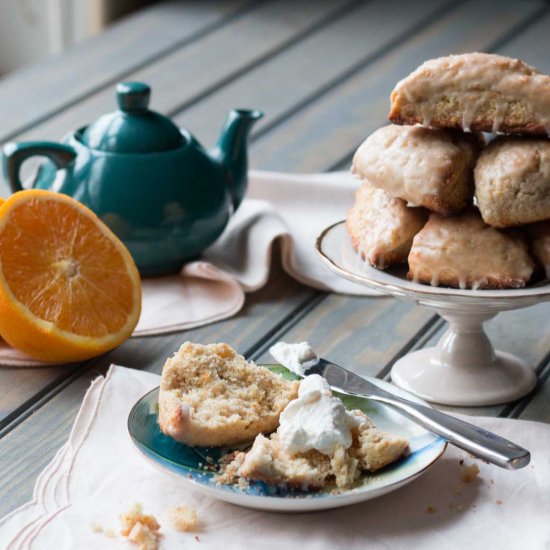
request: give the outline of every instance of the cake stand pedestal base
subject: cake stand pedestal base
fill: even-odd
[[[392,382],[428,401],[455,406],[488,406],[513,401],[523,396],[533,389],[536,383],[535,371],[519,358],[506,353],[495,351],[483,329],[483,323],[502,312],[526,307],[550,300],[550,278],[523,288],[471,290],[429,286],[408,280],[406,266],[396,266],[384,272],[367,264],[355,250],[346,229],[344,220],[326,228],[319,236],[316,242],[316,248],[323,262],[336,274],[355,283],[434,310],[449,322],[449,328],[436,347],[411,353],[404,357],[395,364],[392,371]]]
[[[406,390],[430,402],[447,405],[460,406],[487,406],[513,401],[530,392],[536,384],[536,374],[530,366],[520,359],[510,354],[499,351],[495,351],[483,328],[483,323],[496,315],[495,311],[477,312],[469,308],[462,311],[437,309],[438,313],[449,322],[449,328],[442,337],[437,346],[410,353],[395,363],[391,372],[392,382]]]

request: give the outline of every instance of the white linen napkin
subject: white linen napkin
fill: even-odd
[[[330,272],[318,259],[314,246],[317,237],[325,227],[344,218],[353,201],[358,182],[349,172],[305,175],[250,171],[247,197],[233,216],[223,234],[203,255],[201,260],[186,264],[179,275],[143,279],[142,314],[133,336],[155,335],[188,329],[221,320],[236,314],[244,304],[245,293],[257,290],[266,284],[269,275],[272,245],[276,239],[281,238],[282,265],[288,274],[302,283],[322,290],[359,295],[377,295],[378,293],[342,279]],[[18,367],[47,365],[10,348],[7,344],[0,342],[0,365]]]
[[[104,533],[110,528],[119,533],[118,515],[138,502],[143,504],[145,512],[156,516],[162,527],[162,548],[166,550],[194,546],[198,535],[202,549],[281,548],[325,549],[344,548],[366,548],[439,550],[473,548],[493,549],[514,548],[542,549],[550,546],[550,426],[542,423],[492,418],[469,418],[481,426],[519,443],[532,451],[532,463],[520,471],[509,471],[488,465],[450,446],[444,456],[420,478],[403,488],[374,500],[333,511],[294,515],[259,512],[224,503],[191,491],[188,487],[146,462],[133,447],[126,428],[128,414],[135,401],[159,383],[159,376],[113,365],[105,378],[96,379],[87,393],[69,439],[39,477],[32,501],[0,520],[0,540],[9,550],[95,548],[133,548],[120,537],[110,538]],[[180,533],[173,530],[165,516],[167,507],[187,505],[195,508],[202,526],[199,533]],[[461,482],[461,461],[478,463],[481,473],[476,481],[466,484]],[[92,524],[100,525],[104,532],[93,532]]]

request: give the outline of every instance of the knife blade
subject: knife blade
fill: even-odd
[[[309,361],[302,364],[304,375],[318,374],[324,378],[332,388],[343,393],[367,398],[381,403],[397,411],[428,430],[444,438],[450,443],[488,462],[507,469],[519,469],[528,465],[530,461],[530,452],[520,446],[484,429],[424,405],[409,400],[388,392],[356,374],[325,359],[319,357],[316,362]]]

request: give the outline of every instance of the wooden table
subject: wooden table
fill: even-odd
[[[252,168],[308,173],[348,168],[354,148],[371,132],[385,123],[392,86],[424,60],[454,52],[483,50],[518,57],[550,73],[550,4],[544,1],[488,0],[418,0],[409,3],[390,0],[245,1],[196,1],[160,3],[110,28],[105,34],[67,53],[0,81],[0,142],[39,138],[55,139],[114,108],[114,85],[120,80],[143,80],[153,85],[153,106],[193,132],[207,145],[214,143],[226,112],[234,106],[261,108],[267,114],[254,129],[250,153]],[[36,477],[66,439],[89,382],[114,363],[159,373],[165,359],[184,340],[204,342],[226,341],[252,360],[266,360],[268,347],[277,340],[308,340],[324,355],[363,374],[386,377],[393,363],[406,352],[434,343],[446,325],[426,309],[386,297],[360,298],[323,293],[298,284],[275,265],[269,283],[261,290],[249,295],[244,309],[232,319],[193,330],[157,337],[132,339],[105,356],[77,365],[30,369],[0,369],[0,516],[29,500]],[[465,410],[474,415],[508,416],[550,422],[550,303],[502,314],[486,325],[490,336],[498,347],[529,360],[540,378],[535,394],[510,405]]]

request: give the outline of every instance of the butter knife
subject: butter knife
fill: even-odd
[[[307,361],[301,364],[305,376],[313,374],[317,374],[323,377],[333,389],[343,393],[364,397],[381,403],[397,411],[429,431],[439,435],[452,444],[488,462],[507,469],[519,469],[528,465],[530,461],[530,453],[525,449],[495,434],[476,426],[421,404],[400,397],[388,392],[359,376],[323,358],[318,358],[317,362]]]

